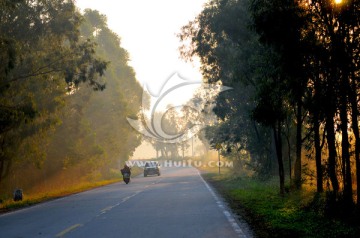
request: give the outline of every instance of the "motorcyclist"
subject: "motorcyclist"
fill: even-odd
[[[129,173],[127,174],[131,175],[131,171],[130,167],[125,164],[123,168],[122,170],[121,168],[121,172],[123,176],[124,174],[125,173]]]

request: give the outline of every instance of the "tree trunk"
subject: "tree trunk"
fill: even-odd
[[[4,158],[0,159],[0,186],[3,181],[9,174],[12,167],[12,160],[10,159],[9,159]]]
[[[301,179],[302,168],[302,164],[301,160],[302,154],[302,106],[301,97],[298,101],[297,106],[297,113],[296,117],[297,121],[296,130],[296,159],[294,167],[294,183],[297,189],[301,188],[301,184],[302,178]]]
[[[342,90],[341,96],[340,98],[341,102],[340,111],[341,126],[342,136],[341,144],[342,148],[342,161],[344,168],[343,174],[344,178],[344,200],[346,207],[350,208],[353,202],[352,195],[352,182],[351,173],[350,154],[349,152],[350,146],[348,138],[348,125],[347,102],[347,98],[345,94],[345,90]]]
[[[356,87],[355,80],[353,80],[352,83],[352,90],[349,95],[350,95],[349,99],[350,101],[352,113],[352,128],[355,139],[355,153],[356,173],[357,193],[357,206],[360,206],[360,136],[358,118],[359,113],[358,111],[358,107],[356,91]]]
[[[318,111],[314,112],[313,121],[314,119],[314,136],[315,152],[316,170],[317,190],[318,193],[322,193],[323,191],[323,179],[322,162],[322,158],[321,153],[322,153],[321,149],[320,132],[320,126],[319,122]]]
[[[0,184],[1,186],[2,180],[4,178],[4,174],[5,162],[4,160],[0,158]]]
[[[281,122],[279,121],[277,126],[274,126],[273,129],[275,144],[277,157],[279,170],[280,189],[280,194],[283,196],[285,193],[285,177],[283,160],[282,155],[282,147],[281,128]]]
[[[290,185],[292,182],[292,169],[291,154],[291,145],[289,137],[289,135],[286,136],[288,151],[288,155],[289,171],[289,175]]]
[[[328,173],[333,189],[335,195],[337,196],[339,189],[339,185],[336,173],[336,161],[337,155],[335,141],[334,123],[333,114],[329,113],[326,117],[326,125],[328,149],[329,156],[328,159]]]

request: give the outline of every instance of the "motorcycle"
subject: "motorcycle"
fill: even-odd
[[[130,173],[125,172],[124,174],[123,172],[123,180],[127,185],[130,181]]]

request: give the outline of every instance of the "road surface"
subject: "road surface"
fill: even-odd
[[[76,238],[137,237],[169,237],[173,238],[180,237],[186,238],[191,237],[251,237],[247,228],[235,220],[225,205],[201,177],[196,169],[189,167],[185,168],[163,168],[161,176],[132,178],[130,184],[118,183],[56,200],[0,216],[0,238],[20,238],[63,237]]]

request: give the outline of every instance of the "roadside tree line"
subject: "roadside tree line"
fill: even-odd
[[[184,44],[179,48],[183,58],[190,60],[194,57],[200,58],[203,77],[206,82],[220,82],[224,85],[233,87],[232,91],[224,92],[218,96],[214,110],[220,121],[206,130],[207,136],[212,145],[221,143],[226,147],[224,154],[233,155],[238,159],[251,157],[251,162],[247,164],[261,175],[275,168],[279,171],[280,194],[285,194],[285,168],[288,167],[292,187],[300,189],[308,170],[303,170],[308,158],[315,163],[316,192],[323,193],[325,188],[332,205],[342,204],[346,211],[350,211],[355,203],[360,205],[360,161],[359,112],[359,92],[360,28],[359,1],[343,1],[339,3],[334,1],[306,0],[277,0],[273,1],[259,0],[212,0],[207,3],[203,11],[192,21],[183,27],[179,36]],[[272,159],[277,158],[275,167]]]
[[[49,186],[53,178],[60,174],[74,174],[71,178],[74,182],[84,178],[106,178],[112,169],[117,169],[120,161],[125,161],[140,143],[140,139],[127,125],[126,116],[136,116],[141,106],[141,87],[136,80],[134,70],[128,65],[129,57],[127,51],[120,46],[121,38],[108,28],[106,16],[89,9],[82,13],[75,7],[75,1],[51,0],[42,1],[38,0],[0,0],[0,144],[0,190],[2,198],[16,187],[29,189],[48,180]]]

